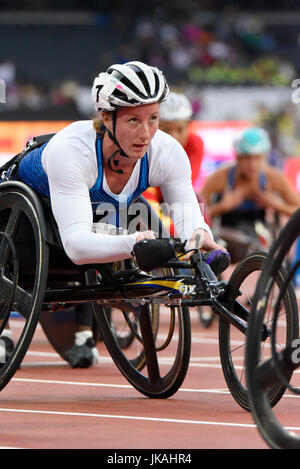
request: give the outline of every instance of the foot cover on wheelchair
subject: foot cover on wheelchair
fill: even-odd
[[[211,250],[204,254],[203,257],[204,261],[208,264],[216,276],[217,276],[221,273],[227,269],[231,262],[231,258],[229,253],[225,251],[221,250]]]
[[[3,335],[1,335],[0,338],[0,367],[1,367],[6,363],[10,356],[13,350],[14,346],[14,344],[11,338]]]
[[[98,363],[99,361],[99,357],[98,352],[95,341],[93,340],[91,331],[84,331],[75,333],[75,342],[71,349],[67,351],[65,351],[64,355],[69,364],[73,368],[87,368]]]

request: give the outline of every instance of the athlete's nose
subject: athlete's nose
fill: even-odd
[[[144,139],[146,140],[150,138],[150,131],[149,127],[147,123],[143,124],[141,126],[140,136]]]

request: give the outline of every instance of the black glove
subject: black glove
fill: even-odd
[[[211,250],[203,255],[203,258],[206,264],[208,264],[216,276],[217,276],[229,267],[231,260],[230,254],[226,251],[218,250]]]
[[[146,271],[150,271],[165,264],[167,262],[172,258],[175,257],[175,251],[174,247],[169,240],[165,239],[145,239],[135,244],[133,248],[133,253],[136,259],[136,261],[140,269]]]

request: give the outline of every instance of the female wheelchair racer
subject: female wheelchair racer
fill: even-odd
[[[101,120],[75,122],[42,144],[29,147],[4,167],[0,187],[0,335],[7,329],[9,316],[13,308],[22,316],[24,325],[13,349],[0,368],[0,390],[7,384],[22,361],[32,338],[42,307],[53,303],[70,304],[95,302],[100,307],[97,316],[106,345],[114,361],[132,385],[149,397],[168,397],[178,390],[184,379],[188,366],[190,350],[190,332],[188,307],[209,304],[220,317],[219,333],[221,362],[226,380],[234,397],[242,407],[249,409],[247,392],[238,375],[240,356],[235,363],[231,326],[244,335],[247,328],[250,295],[240,303],[237,299],[243,290],[241,286],[251,273],[260,271],[266,255],[251,255],[235,269],[226,287],[216,279],[211,270],[204,274],[206,263],[199,248],[209,252],[208,263],[220,258],[229,260],[226,251],[214,241],[204,221],[191,184],[191,173],[187,156],[178,142],[158,129],[158,116],[159,104],[167,95],[168,87],[161,72],[140,62],[131,62],[124,65],[114,65],[95,79],[92,95]],[[112,235],[94,230],[93,222],[103,215],[100,208],[109,203],[115,209],[105,217],[108,225],[112,214],[115,227],[120,228],[121,209],[133,202],[149,186],[161,188],[164,199],[171,208],[175,226],[190,262],[166,262],[166,273],[152,276],[132,268],[119,271],[111,269],[111,262],[131,260],[134,252],[141,268],[154,269],[155,244],[164,240],[156,240],[153,230],[146,227],[141,231]],[[106,304],[121,312],[136,339],[141,343],[147,366],[146,374],[140,373],[132,359],[125,356],[116,342],[111,326],[105,315]],[[157,344],[155,334],[157,330],[155,308],[156,303],[167,306],[171,318],[169,333],[163,346]],[[293,292],[288,292],[282,317],[286,318],[287,343],[296,336],[297,315],[294,310]],[[177,316],[178,330],[173,361],[168,372],[164,361],[162,373],[156,352],[166,348],[174,335],[174,324]],[[284,392],[284,386],[272,386],[267,394],[273,406]],[[176,275],[176,269],[189,268],[195,273],[190,276]],[[147,247],[146,262],[138,251],[141,245]],[[265,341],[269,336],[269,329],[266,324],[263,328]],[[278,286],[283,282],[284,272],[279,271]],[[140,332],[131,317],[138,319]],[[163,250],[170,245],[167,240]],[[159,254],[159,265],[163,262]]]
[[[95,120],[75,122],[41,144],[27,148],[18,159],[18,164],[10,166],[4,178],[24,182],[44,198],[49,199],[52,213],[57,224],[60,238],[65,252],[72,262],[77,265],[113,262],[131,258],[134,244],[144,239],[153,239],[155,235],[152,230],[148,230],[115,236],[94,229],[95,222],[99,221],[108,205],[113,208],[107,221],[119,228],[121,208],[130,204],[149,186],[161,187],[165,201],[172,207],[180,208],[172,211],[175,225],[182,241],[187,241],[187,250],[195,245],[195,236],[200,233],[204,250],[223,249],[214,242],[209,228],[203,220],[191,183],[191,173],[188,159],[183,149],[173,138],[158,130],[159,116],[159,103],[167,99],[168,87],[162,72],[137,61],[123,65],[114,65],[95,79],[92,91],[92,97],[98,114]],[[67,359],[72,366],[88,366],[93,363],[95,348],[90,339],[90,325],[81,324],[76,332],[75,341]],[[8,355],[13,347],[9,329],[5,326],[1,338],[6,347],[4,354]]]

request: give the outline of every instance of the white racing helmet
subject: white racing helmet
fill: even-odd
[[[240,136],[234,141],[234,149],[237,155],[253,155],[266,154],[270,152],[271,148],[271,144],[269,136],[267,132],[263,128],[259,128],[253,127],[254,128],[249,128],[242,132]]]
[[[191,103],[185,95],[180,93],[170,92],[168,98],[160,105],[159,116],[161,121],[179,121],[188,120],[192,117],[193,113],[193,109]]]
[[[106,72],[101,73],[95,78],[92,90],[92,99],[96,110],[114,111],[122,107],[130,107],[161,102],[167,98],[169,89],[164,76],[162,72],[155,67],[150,66],[138,61],[133,61],[123,64],[116,64],[109,67]]]

